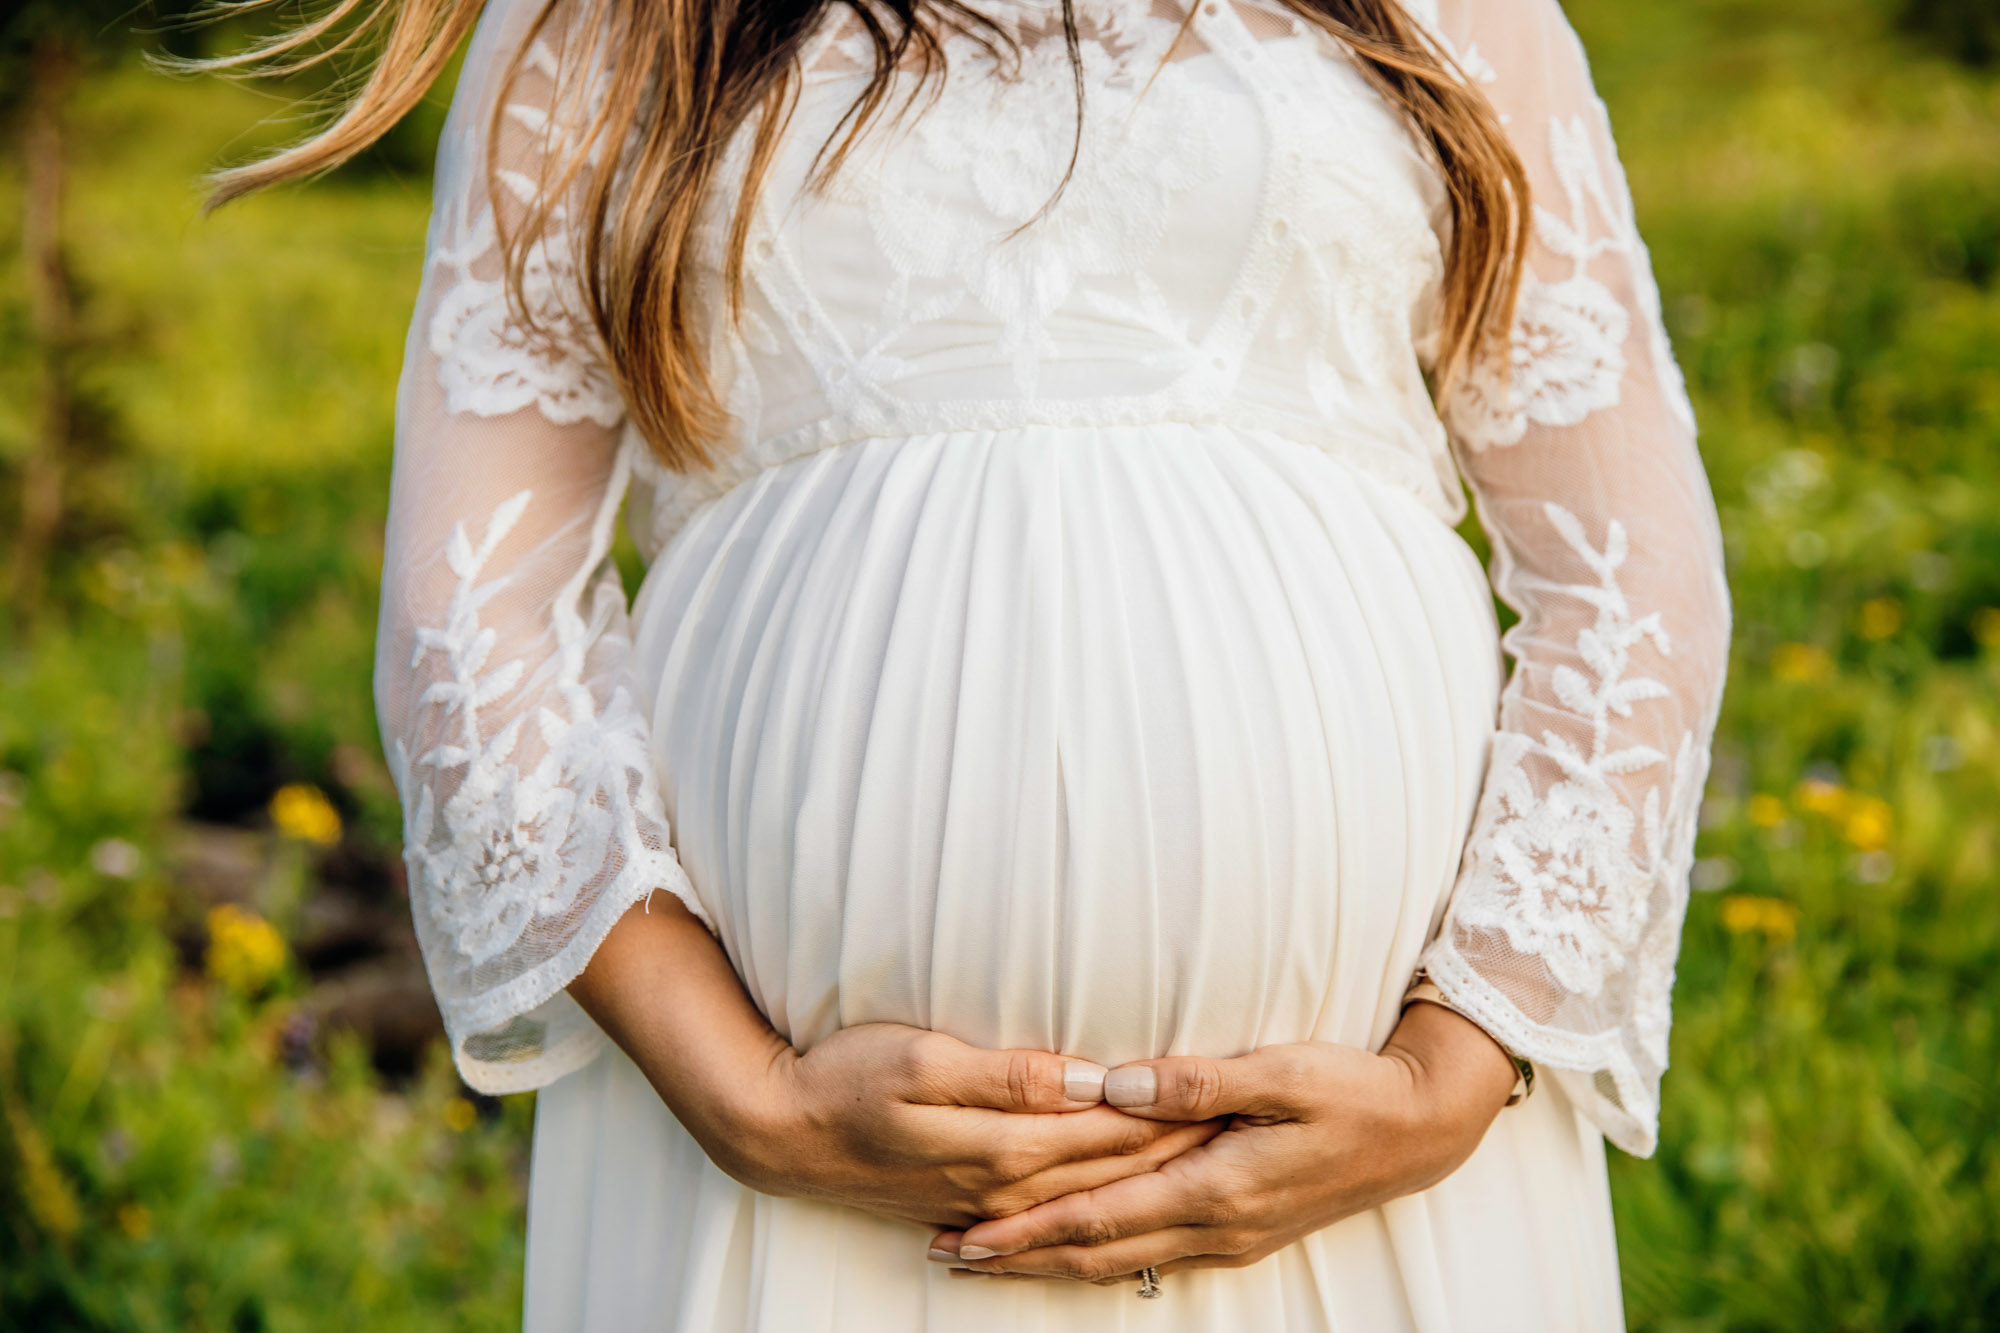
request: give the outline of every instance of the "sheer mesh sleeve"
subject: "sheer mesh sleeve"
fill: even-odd
[[[1478,809],[1448,910],[1422,964],[1450,1000],[1556,1079],[1612,1142],[1642,1156],[1654,1150],[1670,1007],[1699,804],[1723,684],[1731,619],[1717,516],[1695,443],[1693,417],[1660,320],[1658,297],[1603,108],[1592,87],[1582,50],[1555,0],[1443,0],[1436,31],[1497,108],[1531,175],[1536,207],[1527,275],[1506,368],[1473,376],[1443,407],[1457,457],[1492,545],[1495,590],[1521,617],[1503,640],[1513,663]]]
[[[472,42],[442,142],[426,265],[401,380],[375,683],[379,719],[405,811],[405,859],[417,934],[459,1069],[472,1087],[493,1093],[539,1087],[590,1060],[604,1038],[564,991],[620,915],[657,888],[676,893],[703,914],[672,849],[642,699],[630,678],[626,599],[607,551],[639,444],[575,306],[567,245],[557,236],[530,255],[522,303],[546,337],[531,337],[505,297],[487,174],[486,136],[502,75],[538,4],[493,3]],[[495,157],[503,209],[532,196],[540,155],[558,132],[559,62],[551,39],[538,41],[509,96]]]

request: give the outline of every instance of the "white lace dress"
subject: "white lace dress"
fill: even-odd
[[[445,143],[427,268],[402,389],[378,676],[383,727],[405,802],[412,904],[457,1061],[471,1085],[495,1092],[540,1088],[530,1198],[526,1323],[534,1331],[1614,1329],[1622,1320],[1602,1142],[1651,1151],[1689,860],[1730,629],[1716,518],[1606,120],[1555,0],[1409,0],[1413,14],[1498,106],[1535,181],[1535,241],[1508,373],[1487,373],[1440,408],[1427,391],[1447,215],[1441,179],[1337,46],[1272,0],[1079,0],[1086,110],[1080,135],[1053,0],[994,0],[1023,41],[1015,69],[953,41],[950,76],[921,115],[875,129],[825,193],[802,188],[809,159],[859,88],[867,59],[839,10],[806,52],[804,93],[748,229],[746,310],[707,331],[736,432],[717,476],[667,475],[640,444],[584,336],[558,354],[525,342],[501,295],[484,179],[486,109],[534,3],[492,3],[470,53]],[[1379,1046],[1415,968],[1542,1069],[1542,1084],[1444,1184],[1328,1228],[1247,1269],[1175,1273],[1154,1303],[1123,1287],[954,1279],[924,1258],[926,1232],[829,1205],[752,1194],[714,1168],[563,991],[623,910],[654,889],[677,893],[710,925],[775,1027],[804,1048],[845,1024],[883,1019],[1111,1062],[1310,1038]],[[549,96],[579,66],[539,44],[513,90],[498,159],[513,192],[558,125]],[[570,257],[552,243],[529,266],[527,300],[561,330]],[[626,493],[648,574],[630,613],[607,555]],[[1456,533],[1464,479],[1495,546],[1491,579]],[[1500,649],[1491,589],[1521,613]],[[729,182],[711,211],[718,254]]]

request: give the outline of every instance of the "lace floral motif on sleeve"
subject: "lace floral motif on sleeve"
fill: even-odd
[[[587,421],[607,427],[617,424],[625,410],[615,383],[597,358],[576,356],[569,349],[590,345],[590,336],[565,299],[576,281],[566,238],[556,233],[532,247],[523,276],[522,298],[539,329],[532,335],[510,312],[501,280],[476,277],[475,263],[498,256],[497,238],[490,212],[481,217],[463,246],[441,251],[437,262],[450,266],[456,277],[440,298],[428,329],[429,348],[438,359],[438,372],[448,411],[495,417],[533,406],[552,423],[563,425]]]
[[[1448,997],[1503,1043],[1546,1068],[1579,1112],[1623,1149],[1645,1156],[1655,1149],[1674,980],[1703,785],[1727,661],[1730,615],[1715,508],[1695,443],[1694,417],[1660,317],[1660,300],[1605,106],[1590,81],[1587,55],[1556,0],[1445,0],[1434,8],[1439,43],[1497,111],[1534,185],[1528,262],[1505,356],[1479,362],[1440,407],[1495,552],[1494,589],[1523,619],[1502,641],[1514,660],[1457,883],[1422,964]]]
[[[1665,684],[1630,671],[1633,649],[1648,644],[1665,656],[1671,653],[1671,639],[1656,612],[1635,618],[1617,578],[1627,555],[1625,530],[1615,518],[1607,524],[1604,550],[1594,549],[1574,514],[1550,501],[1542,509],[1562,538],[1597,577],[1597,582],[1555,589],[1596,608],[1596,622],[1578,632],[1577,654],[1586,671],[1564,664],[1553,668],[1552,690],[1563,705],[1591,726],[1588,752],[1557,730],[1546,731],[1539,742],[1519,733],[1500,731],[1486,798],[1496,806],[1470,850],[1472,870],[1453,901],[1458,928],[1501,932],[1516,953],[1539,959],[1566,994],[1597,996],[1609,976],[1627,967],[1646,932],[1655,880],[1684,865],[1693,841],[1695,808],[1708,757],[1686,732],[1673,758],[1650,745],[1613,743],[1612,718],[1631,718],[1635,707],[1670,695]],[[1659,767],[1665,770],[1636,814],[1617,781]],[[1561,775],[1539,793],[1529,772],[1530,765]]]
[[[437,359],[448,412],[496,416],[535,406],[551,423],[616,425],[625,413],[621,396],[599,353],[594,330],[580,308],[581,286],[565,207],[552,208],[546,229],[525,254],[519,298],[532,330],[510,308],[499,273],[501,257],[497,222],[490,199],[461,201],[471,217],[457,243],[438,247],[432,261],[451,275],[428,324],[428,346]],[[568,154],[573,146],[559,116],[531,103],[513,103],[504,108],[507,127],[527,137],[539,158]],[[539,182],[529,173],[501,168],[495,178],[500,188],[524,209],[532,207],[541,192]],[[545,43],[536,43],[524,64],[528,74],[554,84],[557,60]]]
[[[644,722],[622,684],[601,704],[586,683],[587,658],[623,654],[623,638],[608,632],[624,597],[611,568],[581,572],[555,604],[557,650],[542,706],[518,712],[491,735],[482,726],[482,708],[515,700],[532,683],[524,660],[492,661],[497,635],[480,621],[480,608],[507,589],[507,575],[481,581],[486,564],[532,502],[524,490],[493,514],[477,547],[457,524],[445,556],[458,581],[443,626],[418,628],[411,670],[436,676],[418,700],[419,734],[435,738],[432,746],[413,756],[401,739],[396,744],[397,777],[410,805],[405,854],[420,909],[459,955],[476,967],[512,949],[536,921],[572,914],[586,885],[626,906],[647,889],[685,883],[670,850]],[[576,613],[589,581],[589,621]],[[541,756],[523,771],[522,751],[536,748]]]
[[[1547,253],[1568,261],[1569,273],[1555,280],[1543,279],[1531,266],[1525,271],[1504,369],[1487,360],[1477,364],[1449,405],[1452,424],[1463,441],[1474,450],[1520,442],[1530,425],[1574,426],[1595,411],[1618,405],[1627,363],[1623,348],[1630,330],[1630,314],[1604,283],[1590,273],[1593,262],[1610,253],[1633,261],[1638,243],[1629,207],[1615,207],[1582,117],[1551,118],[1549,129],[1549,160],[1563,188],[1566,217],[1538,204],[1534,208],[1534,238]]]
[[[544,1086],[593,1060],[606,1039],[566,991],[629,908],[664,890],[708,920],[672,843],[665,784],[650,737],[649,700],[633,673],[628,607],[609,548],[632,476],[644,451],[585,309],[574,238],[559,211],[525,252],[519,292],[509,293],[499,238],[510,225],[534,226],[544,168],[589,110],[600,62],[557,23],[546,25],[566,56],[537,41],[515,62],[541,7],[492,4],[480,18],[441,138],[425,269],[400,384],[374,685],[378,718],[404,813],[404,852],[415,932],[459,1072],[472,1087],[495,1094]]]

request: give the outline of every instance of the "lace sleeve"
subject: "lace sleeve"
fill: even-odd
[[[623,432],[622,403],[569,296],[572,275],[564,241],[554,237],[529,256],[523,302],[546,337],[529,336],[504,296],[485,152],[492,98],[535,4],[491,4],[470,47],[441,148],[426,264],[400,386],[375,683],[379,719],[405,811],[405,857],[416,930],[459,1069],[470,1086],[493,1093],[540,1087],[592,1058],[604,1038],[564,991],[626,908],[662,888],[702,910],[672,848],[641,696],[628,676],[627,604],[607,551],[639,442]],[[503,208],[529,197],[555,125],[558,62],[548,42],[538,42],[510,91],[496,156]]]
[[[1693,417],[1666,339],[1655,288],[1603,107],[1592,87],[1582,49],[1554,0],[1443,0],[1437,32],[1498,109],[1533,178],[1533,246],[1506,368],[1471,377],[1443,411],[1492,548],[1495,590],[1521,617],[1503,641],[1513,661],[1480,801],[1449,907],[1422,963],[1445,994],[1507,1044],[1551,1073],[1612,1143],[1643,1156],[1654,1150],[1673,983],[1699,804],[1725,672],[1730,616],[1717,515],[1695,442]]]

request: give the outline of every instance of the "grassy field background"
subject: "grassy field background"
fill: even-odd
[[[357,172],[197,220],[194,177],[284,131],[279,104],[244,88],[169,80],[128,59],[96,69],[75,91],[67,240],[78,301],[75,426],[64,523],[40,611],[0,641],[0,1330],[500,1330],[517,1325],[528,1098],[470,1099],[414,1009],[394,806],[368,693],[395,379],[427,206],[419,127]],[[1571,0],[1631,172],[1726,528],[1739,631],[1679,981],[1660,1153],[1613,1163],[1629,1320],[1636,1330],[1968,1330],[2000,1327],[2000,893],[2000,96],[1982,6],[1853,0]],[[34,434],[32,330],[20,264],[22,162],[7,154],[0,165],[0,492],[10,517]]]

